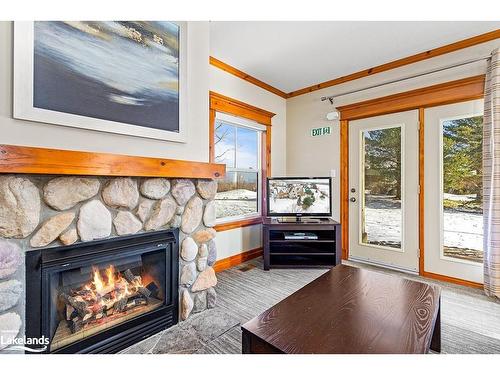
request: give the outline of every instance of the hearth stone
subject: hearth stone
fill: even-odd
[[[195,196],[195,197],[191,198],[187,204],[184,211],[182,218],[181,225],[181,229],[184,233],[189,234],[193,232],[200,224],[202,219],[203,211],[203,202],[199,197]]]
[[[141,194],[148,198],[153,199],[159,199],[163,198],[167,195],[170,190],[170,183],[168,179],[164,178],[152,178],[144,180],[141,184],[140,189]]]
[[[201,257],[207,257],[208,255],[208,248],[207,244],[202,244],[199,248],[198,256]]]
[[[195,282],[192,286],[191,291],[195,292],[207,289],[211,287],[213,287],[217,284],[217,280],[214,269],[211,267],[207,267],[204,271],[199,274],[198,277]]]
[[[172,228],[180,228],[182,220],[182,216],[180,215],[175,215],[170,224]]]
[[[150,215],[152,207],[155,202],[156,201],[144,198],[141,198],[140,202],[137,208],[136,213],[140,220],[144,223],[146,222]]]
[[[70,229],[59,236],[59,239],[63,245],[70,245],[74,243],[78,240],[78,234],[76,228],[71,228],[73,229]]]
[[[138,232],[142,229],[142,225],[141,221],[134,216],[131,212],[125,211],[119,211],[113,221],[117,234],[121,236],[126,235],[134,234]]]
[[[87,200],[93,197],[98,193],[100,186],[100,182],[96,178],[80,177],[59,177],[51,180],[43,187],[43,197],[45,202],[54,209],[61,211],[69,209],[79,203]]]
[[[200,257],[196,259],[196,264],[197,270],[201,272],[205,270],[207,266],[207,257]]]
[[[188,201],[195,193],[196,189],[192,181],[187,179],[177,179],[173,181],[172,186],[171,193],[172,195],[180,206],[184,206]]]
[[[157,230],[162,227],[168,224],[172,219],[175,213],[176,207],[175,201],[172,198],[168,197],[156,202],[153,207],[150,217],[147,221],[144,226],[145,230]]]
[[[109,237],[111,234],[111,215],[108,209],[98,200],[93,200],[86,203],[81,207],[77,226],[79,235],[82,241],[89,241]]]
[[[201,230],[193,234],[193,237],[196,242],[201,243],[199,244],[205,243],[215,238],[216,232],[214,229],[210,228],[209,229]]]
[[[139,193],[136,181],[131,178],[115,178],[108,182],[108,184],[104,188],[102,192],[102,196],[105,203],[109,206],[117,208],[123,207],[124,208],[132,209],[136,207],[138,203],[139,197]]]
[[[182,320],[186,320],[189,316],[194,306],[194,303],[190,295],[189,291],[185,290],[184,289],[182,293],[181,306],[181,318]]]
[[[217,294],[215,288],[209,288],[207,292],[207,307],[210,309],[214,308],[216,305],[217,298]]]
[[[18,270],[19,266],[23,263],[23,259],[21,251],[18,245],[4,240],[0,240],[0,279],[6,278],[14,274]]]
[[[0,237],[9,238],[25,238],[33,232],[39,223],[41,203],[39,192],[35,185],[27,178],[10,175],[0,176]]]
[[[213,180],[203,180],[201,179],[197,181],[197,183],[196,188],[201,197],[208,200],[213,200],[215,197],[217,190],[217,181]]]
[[[181,247],[181,255],[182,259],[188,262],[190,262],[194,260],[198,252],[198,247],[194,240],[190,237],[186,237],[182,242]]]
[[[194,297],[193,312],[200,312],[206,309],[207,307],[207,293],[206,291],[202,291],[195,294]]]
[[[30,245],[33,247],[43,247],[48,245],[60,236],[62,232],[66,230],[73,221],[76,215],[72,212],[67,212],[65,213],[61,213],[51,217],[43,223],[39,230],[35,234],[30,241]]]
[[[22,321],[20,316],[16,313],[9,312],[4,314],[0,315],[0,350],[1,350],[7,347],[9,342],[11,342],[18,334],[22,325]]]
[[[22,283],[17,280],[7,280],[9,281],[0,282],[0,312],[6,311],[14,306],[18,303],[20,297],[23,290]]]
[[[217,252],[216,245],[214,240],[212,240],[208,242],[208,255],[207,262],[209,266],[211,266],[216,262],[217,256]]]
[[[211,201],[206,204],[203,216],[203,222],[206,227],[211,227],[215,226],[216,220],[216,211],[215,202]]]
[[[196,267],[194,263],[189,263],[182,268],[181,276],[180,277],[180,281],[181,285],[186,286],[191,286],[194,281],[195,281],[197,273],[196,272]]]

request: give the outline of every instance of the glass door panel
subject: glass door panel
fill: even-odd
[[[363,244],[401,249],[403,217],[402,212],[402,174],[402,161],[401,157],[402,145],[402,135],[401,126],[380,129],[366,130],[362,132],[364,173],[362,177],[362,191],[360,237]]]
[[[464,117],[442,120],[442,159],[443,171],[442,175],[443,187],[443,235],[442,256],[455,260],[464,260],[482,264],[483,258],[483,220],[482,183],[482,146],[483,116],[476,116]]]
[[[481,283],[483,279],[482,270],[483,250],[482,159],[482,120],[483,100],[476,100],[431,108],[425,110],[425,118],[424,185],[425,189],[424,206],[424,271],[431,273]]]

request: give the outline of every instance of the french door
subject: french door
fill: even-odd
[[[419,219],[418,215],[419,193],[419,185],[418,110],[349,121],[349,258],[378,264],[410,272],[418,272],[419,256]]]
[[[483,103],[482,99],[425,109],[424,115],[425,122],[424,139],[425,148],[424,181],[425,192],[424,209],[424,247],[425,251],[424,262],[424,272],[432,273],[479,283],[483,283],[483,250],[482,163],[482,125]]]

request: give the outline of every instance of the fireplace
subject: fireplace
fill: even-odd
[[[27,303],[26,308],[26,337],[47,337],[50,342],[45,353],[109,353],[116,352],[177,323],[178,319],[178,230],[169,230],[83,243],[67,246],[28,252],[26,258]]]

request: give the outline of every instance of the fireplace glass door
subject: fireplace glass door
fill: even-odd
[[[158,250],[145,252],[128,254],[124,256],[109,255],[46,268],[42,271],[47,286],[44,298],[50,308],[44,320],[44,332],[48,332],[51,338],[50,351],[55,351],[90,337],[154,311],[170,303],[171,296],[166,284],[166,266],[168,262],[166,250]]]

